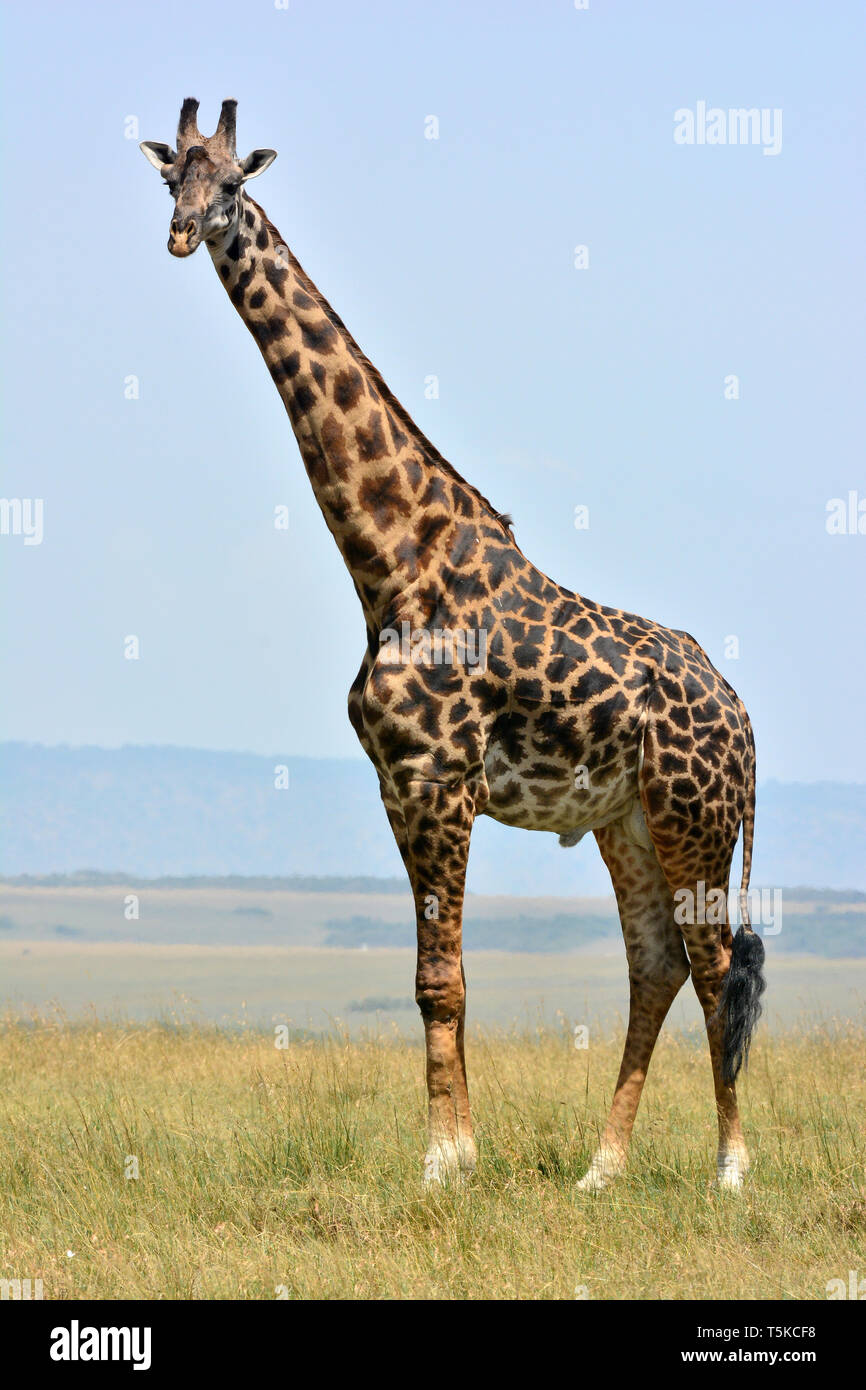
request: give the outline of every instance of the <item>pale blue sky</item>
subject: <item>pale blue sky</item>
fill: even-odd
[[[745,699],[755,721],[761,778],[866,780],[863,710],[865,536],[828,536],[826,501],[866,487],[863,457],[863,32],[859,3],[602,4],[578,13],[571,3],[290,3],[109,5],[77,2],[7,9],[3,106],[7,333],[4,496],[44,498],[44,543],[3,535],[3,737],[54,743],[169,743],[264,752],[360,755],[344,709],[363,646],[363,623],[351,583],[313,501],[285,413],[254,345],[220,287],[205,250],[180,263],[165,251],[171,201],[123,125],[137,116],[140,138],[173,141],[181,98],[198,96],[202,129],[213,129],[222,97],[239,98],[239,147],[275,146],[280,156],[254,190],[294,251],[422,427],[463,474],[514,517],[520,546],[546,573],[589,596],[693,631]],[[783,150],[674,144],[674,111],[697,105],[782,108]],[[289,534],[272,529],[273,507],[289,504]],[[140,636],[141,660],[123,660],[123,638]],[[590,530],[573,529],[575,505],[590,506]],[[724,400],[726,374],[740,376],[741,399]],[[126,375],[140,377],[140,400],[124,400]],[[575,245],[589,245],[589,269],[573,268]],[[739,637],[740,660],[724,659],[724,637]],[[427,375],[439,376],[440,399],[424,399]],[[423,138],[429,114],[441,122],[438,142]]]

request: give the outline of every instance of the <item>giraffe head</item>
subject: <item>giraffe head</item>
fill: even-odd
[[[208,139],[198,131],[196,115],[199,102],[189,97],[182,104],[177,135],[177,149],[158,142],[144,141],[140,147],[150,163],[159,170],[175,202],[168,243],[170,253],[180,258],[193,254],[202,240],[219,243],[234,232],[239,214],[239,192],[244,182],[266,170],[276,157],[276,150],[258,149],[242,159],[238,158],[235,147],[236,100],[230,99],[223,101],[217,130]]]

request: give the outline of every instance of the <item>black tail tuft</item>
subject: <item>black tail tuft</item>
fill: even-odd
[[[762,1012],[760,998],[766,987],[762,969],[766,957],[762,938],[740,925],[734,937],[729,971],[724,984],[718,1015],[724,1020],[723,1062],[722,1067],[723,1080],[726,1085],[733,1085],[741,1068],[747,1064],[752,1032]]]

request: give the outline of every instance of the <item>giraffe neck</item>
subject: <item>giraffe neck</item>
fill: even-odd
[[[452,563],[457,531],[464,551],[472,541],[468,530],[508,535],[495,509],[454,471],[417,428],[298,263],[260,207],[244,193],[236,235],[208,249],[232,302],[256,341],[287,410],[315,496],[351,574],[369,622],[374,626],[395,606],[402,592],[429,578],[437,565]]]

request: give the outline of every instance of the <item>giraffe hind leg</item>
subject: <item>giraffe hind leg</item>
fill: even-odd
[[[689,957],[692,981],[704,1015],[712,1068],[719,1135],[716,1184],[723,1189],[739,1190],[750,1163],[739,1116],[735,1085],[730,1078],[730,1059],[726,1057],[723,998],[732,958],[732,938],[728,917],[728,889],[731,864],[742,812],[742,798],[736,797],[735,748],[726,761],[727,784],[718,776],[710,779],[711,793],[702,791],[702,765],[713,771],[721,760],[718,737],[704,755],[698,742],[691,756],[678,759],[684,765],[671,771],[663,759],[651,724],[644,737],[644,760],[638,778],[647,826],[660,864],[677,905],[675,918]]]
[[[659,1032],[673,1000],[690,973],[681,933],[674,924],[674,905],[670,889],[652,846],[640,843],[627,817],[595,832],[600,851],[611,875],[618,905],[628,961],[630,988],[629,1020],[620,1070],[609,1115],[597,1150],[586,1174],[577,1186],[584,1191],[599,1191],[622,1172],[649,1063]]]

